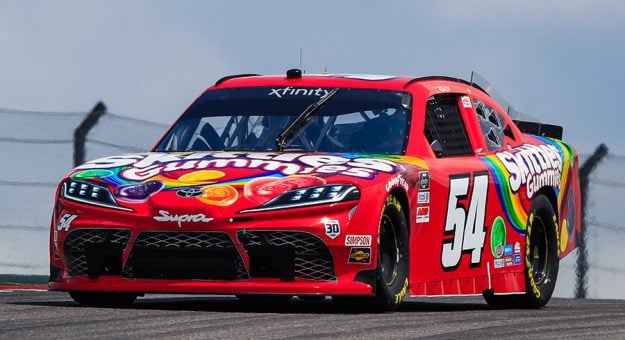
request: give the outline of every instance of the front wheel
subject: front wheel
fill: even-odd
[[[557,231],[557,219],[552,204],[546,196],[538,195],[533,201],[528,220],[526,234],[524,260],[526,293],[521,295],[498,296],[490,294],[485,294],[486,302],[493,307],[539,308],[544,306],[550,299],[555,287],[559,266]]]
[[[378,242],[375,296],[371,298],[355,297],[333,297],[334,301],[342,305],[363,310],[371,309],[377,311],[395,310],[403,300],[407,292],[408,284],[408,231],[406,219],[399,201],[393,196],[388,196],[385,202],[378,228]]]
[[[128,307],[132,305],[138,296],[137,294],[123,293],[104,293],[70,292],[69,295],[73,300],[83,306],[96,307]]]

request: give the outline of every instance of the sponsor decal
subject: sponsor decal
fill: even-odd
[[[503,256],[504,254],[504,245],[502,244],[498,244],[500,245],[497,245],[494,252],[493,251],[493,255],[495,258],[499,258]]]
[[[387,183],[385,188],[387,192],[390,192],[393,188],[397,187],[401,187],[406,191],[408,191],[409,187],[408,183],[404,177],[400,174],[397,175],[397,176],[390,179]]]
[[[444,270],[454,270],[459,266],[463,253],[470,253],[470,266],[475,267],[481,265],[481,255],[484,247],[487,229],[484,223],[485,218],[488,186],[488,172],[477,172],[473,174],[452,175],[449,179],[449,193],[441,256],[441,264]],[[471,179],[473,183],[470,197],[468,197]]]
[[[406,278],[403,285],[401,290],[400,291],[400,292],[395,294],[395,302],[396,304],[400,303],[404,299],[407,292],[408,284],[409,284],[408,279],[409,278]]]
[[[430,201],[430,193],[429,191],[426,191],[422,192],[418,192],[417,204],[418,203],[429,203]]]
[[[372,235],[347,235],[345,238],[345,246],[354,246],[358,247],[371,246]]]
[[[338,220],[334,220],[324,219],[323,221],[324,225],[324,229],[326,234],[329,238],[334,239],[340,235],[340,225]]]
[[[178,197],[187,198],[193,198],[201,195],[205,192],[204,191],[198,188],[197,188],[191,187],[193,188],[186,188],[178,190],[177,190],[176,194]]]
[[[508,180],[511,189],[513,193],[517,193],[522,186],[526,186],[526,193],[528,198],[532,198],[538,189],[544,186],[548,186],[559,188],[562,171],[562,156],[559,151],[555,146],[550,144],[538,145],[525,144],[520,146],[506,151],[499,152],[495,155],[498,158],[509,173]]]
[[[494,260],[494,268],[500,268],[504,267],[505,264],[504,259],[500,258]]]
[[[558,172],[558,170],[550,170],[550,168],[562,169],[561,174],[561,181],[557,184],[570,183],[569,177],[573,174],[572,170],[575,164],[574,152],[573,148],[563,142],[534,135],[535,140],[541,141],[544,145],[536,146],[526,144],[501,153],[486,156],[479,158],[485,162],[494,178],[494,182],[502,184],[496,187],[497,196],[505,214],[506,224],[521,235],[526,235],[529,206],[526,193],[534,194],[535,190],[531,188],[527,189],[523,188],[523,184],[539,182],[539,177],[547,178],[549,172]],[[566,195],[568,191],[560,187],[556,187],[557,202],[566,202]],[[544,174],[535,175],[538,166],[540,170],[544,170]]]
[[[521,249],[520,244],[517,240],[517,242],[515,242],[514,247],[514,252],[515,254],[519,254],[521,253]]]
[[[328,94],[331,90],[320,88],[312,89],[314,88],[296,88],[288,86],[290,87],[279,88],[275,88],[271,89],[267,96],[274,96],[278,98],[282,98],[288,96],[305,96],[322,97]]]
[[[71,224],[77,217],[77,215],[69,214],[64,214],[59,220],[57,224],[56,229],[59,231],[67,231],[71,228]]]
[[[184,214],[180,215],[176,214],[172,214],[165,210],[159,210],[159,216],[153,216],[153,219],[160,222],[176,222],[181,229],[182,227],[182,223],[208,223],[214,219],[209,217],[201,213],[197,214]]]
[[[472,106],[471,100],[470,97],[467,96],[463,96],[461,99],[463,107],[466,108],[471,108]]]
[[[494,220],[492,224],[491,235],[491,252],[495,258],[499,258],[503,256],[504,250],[504,246],[506,242],[506,228],[505,223],[502,217],[498,216]]]
[[[449,86],[437,86],[433,88],[435,89],[435,90],[442,93],[450,92],[451,90]]]
[[[516,265],[520,265],[522,263],[521,254],[514,254],[513,259],[513,264]]]
[[[391,160],[368,158],[348,158],[330,155],[311,155],[303,153],[290,153],[286,154],[274,153],[261,153],[227,152],[202,152],[170,154],[166,153],[155,153],[107,157],[88,162],[78,167],[77,169],[100,169],[124,167],[118,175],[121,179],[135,181],[143,181],[153,177],[181,170],[191,171],[230,168],[258,169],[283,175],[333,174],[370,179],[380,172],[389,173],[395,173],[397,164]],[[180,181],[191,181],[187,179]]]
[[[417,207],[417,210],[416,223],[425,223],[429,222],[430,210],[429,206],[424,206],[426,207]]]
[[[503,259],[505,260],[505,265],[506,267],[514,265],[513,264],[513,260],[512,256],[507,256]]]
[[[371,260],[371,247],[352,247],[349,254],[348,263],[366,264],[370,264]]]
[[[419,172],[419,190],[429,190],[430,186],[429,171],[423,171]]]
[[[508,256],[513,254],[513,245],[509,244],[508,244],[504,246],[504,256]]]

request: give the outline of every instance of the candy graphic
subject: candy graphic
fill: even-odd
[[[296,175],[277,179],[273,177],[263,177],[255,179],[246,184],[244,188],[244,196],[248,199],[260,204],[264,203],[273,198],[289,190],[304,187],[308,187],[325,184],[327,182],[323,179],[315,176],[304,175],[300,176]]]
[[[164,187],[164,183],[160,181],[150,181],[138,184],[126,185],[117,187],[114,191],[115,197],[122,201],[135,202],[142,202],[146,200],[151,196],[157,193]]]
[[[225,176],[225,173],[220,171],[214,170],[199,170],[183,175],[178,178],[178,181],[183,182],[195,182],[193,183],[209,182],[214,180]]]
[[[505,223],[502,217],[497,216],[493,222],[491,234],[491,250],[494,258],[500,258],[503,254],[503,249],[505,245],[506,241],[506,228]]]
[[[218,206],[228,206],[236,202],[238,198],[238,191],[233,186],[227,185],[214,185],[210,186],[206,186],[201,188],[204,193],[196,198],[206,204]]]
[[[70,177],[73,179],[81,179],[96,178],[100,178],[110,176],[114,174],[113,171],[104,169],[91,169],[93,170],[88,170],[82,171],[75,173]]]

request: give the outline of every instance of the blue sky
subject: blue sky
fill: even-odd
[[[299,50],[303,51],[303,68],[310,73],[319,73],[326,67],[332,73],[363,73],[422,76],[439,74],[467,78],[473,69],[483,75],[517,109],[547,122],[565,126],[565,137],[583,152],[589,152],[600,142],[606,142],[613,152],[624,153],[625,139],[620,135],[625,122],[621,101],[625,71],[625,2],[604,0],[590,1],[422,1],[115,1],[64,1],[2,0],[0,8],[0,107],[25,110],[86,111],[102,99],[112,112],[134,117],[169,123],[205,88],[223,75],[238,73],[276,74],[299,65]]]

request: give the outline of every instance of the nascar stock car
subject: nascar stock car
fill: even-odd
[[[353,75],[306,75],[295,68],[280,76],[239,75],[222,78],[195,100],[150,152],[108,157],[87,162],[73,170],[60,183],[53,211],[50,236],[51,290],[66,291],[82,305],[128,305],[145,293],[230,294],[245,298],[332,297],[338,304],[361,304],[381,311],[396,308],[406,296],[483,295],[491,306],[541,307],[548,302],[554,289],[560,260],[575,248],[580,225],[580,198],[577,151],[561,140],[562,128],[553,125],[516,121],[478,84],[449,77],[396,77]]]

